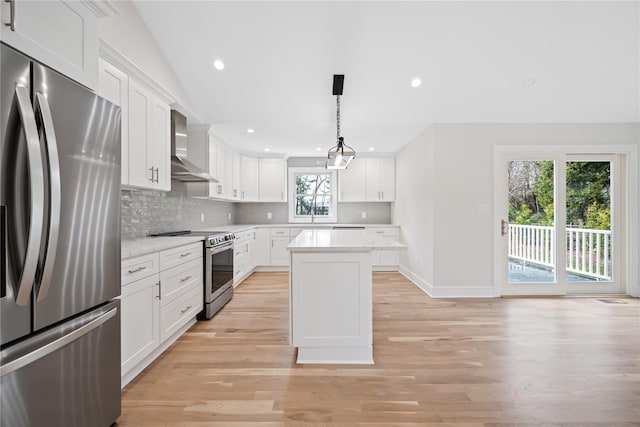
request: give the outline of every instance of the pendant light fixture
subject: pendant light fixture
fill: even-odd
[[[337,127],[337,144],[328,151],[328,156],[326,164],[326,169],[346,169],[350,163],[355,157],[355,150],[344,143],[344,139],[341,135],[340,130],[340,97],[343,92],[344,75],[333,75],[333,93],[336,97],[337,109],[336,119]]]

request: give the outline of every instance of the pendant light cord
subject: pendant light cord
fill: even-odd
[[[337,104],[337,112],[336,116],[337,130],[337,141],[339,141],[341,135],[340,134],[340,95],[338,95],[336,96]]]

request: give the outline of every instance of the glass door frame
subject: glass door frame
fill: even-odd
[[[566,205],[566,188],[560,184],[566,181],[565,154],[534,151],[518,151],[512,152],[504,151],[494,163],[494,190],[498,190],[494,195],[494,211],[500,217],[500,221],[508,221],[508,162],[513,161],[554,161],[554,215],[555,235],[554,250],[555,280],[551,282],[542,282],[510,283],[508,275],[508,231],[503,236],[501,229],[494,247],[494,276],[499,287],[500,295],[566,295],[567,291],[566,269],[565,260],[561,255],[566,254],[566,238],[560,238],[566,235],[566,217],[565,210],[557,207]]]
[[[619,294],[624,292],[621,278],[622,260],[622,253],[621,248],[625,246],[625,236],[621,231],[624,227],[623,217],[622,213],[624,209],[624,184],[621,178],[620,155],[604,154],[569,154],[565,163],[568,162],[610,162],[610,200],[611,236],[612,280],[599,282],[585,281],[573,281],[567,283],[567,294],[577,295],[592,294]]]
[[[639,194],[640,188],[638,144],[578,144],[572,145],[494,145],[493,150],[493,280],[494,296],[511,295],[564,295],[574,292],[573,286],[568,286],[566,278],[566,259],[562,257],[562,262],[558,262],[559,255],[566,256],[566,161],[579,161],[580,158],[592,160],[613,156],[617,158],[617,167],[612,162],[612,180],[618,182],[614,189],[617,202],[614,236],[617,240],[618,252],[614,267],[615,280],[618,284],[620,293],[640,297],[640,271],[638,260],[640,256],[640,235]],[[511,160],[551,160],[555,161],[554,174],[555,195],[554,206],[564,206],[559,212],[555,212],[555,221],[557,225],[556,242],[556,283],[551,285],[539,283],[530,284],[508,285],[508,237],[501,234],[501,220],[508,220],[507,162]],[[614,166],[617,171],[614,177]]]

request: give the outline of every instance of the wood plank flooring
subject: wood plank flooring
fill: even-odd
[[[625,297],[624,304],[606,304],[592,298],[431,299],[398,273],[374,273],[374,366],[330,365],[295,365],[295,351],[288,346],[288,275],[284,273],[255,273],[236,289],[234,299],[211,321],[198,323],[123,391],[122,413],[117,426],[300,427],[304,426],[481,427],[548,426],[555,427],[640,426],[640,300]]]

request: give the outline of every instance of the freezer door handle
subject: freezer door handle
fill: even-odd
[[[38,131],[28,89],[19,85],[15,90],[15,96],[27,147],[27,155],[29,167],[30,185],[30,215],[28,237],[23,267],[16,287],[14,291],[16,304],[22,306],[29,305],[30,296],[37,270],[43,231],[44,203],[44,183],[43,166]]]
[[[47,99],[42,93],[36,93],[35,102],[35,110],[41,119],[45,137],[46,150],[48,159],[49,181],[49,200],[50,204],[49,221],[49,229],[46,249],[43,255],[44,265],[41,272],[40,284],[37,291],[37,300],[41,302],[47,295],[50,287],[52,274],[58,243],[60,221],[61,205],[61,180],[59,159],[56,136],[50,109]]]
[[[83,337],[115,316],[118,311],[118,307],[114,307],[86,324],[63,336],[33,351],[1,365],[0,368],[0,378],[36,361],[62,348]]]

